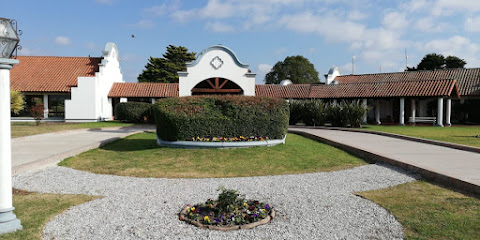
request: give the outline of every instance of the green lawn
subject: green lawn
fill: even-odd
[[[114,127],[118,127],[131,126],[132,124],[115,121],[110,121],[106,122],[101,122],[79,123],[54,123],[52,122],[42,123],[37,127],[34,122],[12,122],[11,126],[12,134],[12,138],[46,133],[53,132],[68,130],[86,128],[93,128]]]
[[[100,148],[89,151],[63,161],[59,165],[96,173],[143,177],[194,178],[221,177],[238,177],[306,173],[311,172],[339,170],[367,164],[362,160],[339,149],[293,134],[288,134],[285,145],[280,145],[272,147],[262,147],[235,149],[189,149],[161,148],[156,145],[156,133],[139,133],[117,141]]]
[[[476,147],[480,147],[480,137],[473,137],[480,134],[480,126],[458,126],[446,127],[424,126],[389,126],[365,125],[363,130],[369,130],[385,132],[398,134],[415,137],[448,142],[459,144],[472,146]]]
[[[0,239],[5,240],[9,240],[14,239],[18,240],[33,239],[41,239],[41,235],[45,224],[55,216],[65,211],[71,207],[98,198],[94,196],[80,195],[70,195],[48,194],[31,193],[20,191],[16,191],[13,196],[13,205],[17,208],[13,211],[21,221],[23,228],[23,230],[8,234],[0,235]]]
[[[404,227],[404,231],[405,239],[480,239],[480,200],[478,195],[474,197],[465,195],[445,188],[422,181],[409,183],[395,186],[390,188],[359,193],[357,194],[370,200],[390,211]]]

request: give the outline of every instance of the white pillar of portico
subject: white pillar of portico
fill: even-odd
[[[11,147],[10,96],[10,69],[19,63],[19,61],[15,59],[8,59],[0,58],[0,234],[9,232],[13,232],[22,228],[20,221],[13,212],[14,208],[12,202],[12,170]]]
[[[156,101],[155,98],[151,98],[151,103],[154,104],[155,104]]]
[[[399,121],[399,125],[405,125],[404,119],[405,117],[405,98],[400,98],[400,104]]]
[[[123,103],[124,102],[128,102],[128,99],[126,98],[120,98],[120,102]]]
[[[338,104],[337,99],[333,99],[332,103],[334,104],[332,105],[337,105]]]
[[[411,111],[412,123],[415,124],[416,110],[416,106],[415,99],[412,98],[411,101]]]
[[[368,104],[367,99],[363,99],[362,101],[362,105],[365,110],[363,117],[363,124],[367,124],[367,112],[368,114],[367,110]]]
[[[49,110],[49,106],[48,95],[45,94],[46,95],[43,95],[44,112],[44,119],[47,119],[48,117]]]
[[[438,98],[438,103],[437,108],[438,106],[437,113],[437,126],[441,126],[441,127],[445,126],[443,124],[443,98],[441,97]]]
[[[452,99],[448,98],[446,100],[446,106],[445,121],[445,125],[447,126],[451,126],[451,100]]]
[[[377,125],[381,125],[380,116],[380,100],[376,100],[375,115],[375,120]]]

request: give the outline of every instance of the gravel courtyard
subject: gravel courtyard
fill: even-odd
[[[207,239],[398,239],[403,239],[402,227],[390,213],[373,203],[352,194],[356,192],[384,188],[416,180],[418,176],[406,174],[403,170],[384,165],[374,164],[336,172],[239,178],[195,179],[161,179],[125,177],[93,174],[62,167],[51,167],[38,172],[21,174],[14,177],[14,187],[31,191],[51,193],[99,195],[104,197],[72,208],[63,214],[57,216],[47,224],[44,230],[44,239]],[[236,189],[248,198],[264,201],[275,207],[277,215],[273,222],[250,230],[223,232],[199,229],[178,220],[178,214],[185,205],[203,202],[208,198],[216,198],[218,194],[217,189],[221,186]]]

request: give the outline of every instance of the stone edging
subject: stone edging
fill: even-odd
[[[165,141],[161,139],[157,136],[157,145],[160,146],[178,148],[244,148],[248,147],[267,146],[274,146],[280,144],[284,144],[286,136],[282,139],[278,139],[260,141],[226,142],[208,142],[186,141]]]
[[[477,153],[480,153],[480,148],[464,145],[446,142],[433,140],[414,137],[403,135],[398,134],[375,131],[356,129],[343,128],[337,127],[309,126],[289,126],[289,128],[304,128],[313,129],[332,130],[352,132],[355,132],[371,134],[396,138],[412,141],[440,146],[461,150],[466,151]]]
[[[184,209],[180,212],[179,216],[179,220],[184,221],[201,228],[204,229],[216,230],[223,231],[227,231],[245,229],[250,229],[267,223],[274,219],[275,215],[275,210],[273,209],[271,210],[271,214],[265,218],[260,220],[256,222],[251,223],[242,225],[228,226],[205,225],[197,221],[189,219],[186,215],[186,209]]]

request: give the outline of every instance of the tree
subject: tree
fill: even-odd
[[[164,53],[162,58],[158,58],[150,57],[149,62],[145,67],[146,68],[137,78],[139,82],[152,82],[171,83],[175,83],[179,81],[179,78],[177,72],[186,70],[186,63],[192,61],[196,59],[196,53],[192,52],[188,52],[188,48],[181,46],[177,47],[172,45],[169,45],[165,54]]]
[[[463,59],[461,59],[455,56],[449,56],[445,58],[445,64],[447,69],[450,68],[464,68],[464,66],[468,63]]]
[[[265,79],[265,84],[279,84],[283,80],[288,79],[296,84],[309,83],[321,83],[317,72],[312,63],[306,58],[302,56],[296,55],[298,56],[292,56],[286,57],[284,61],[280,61],[275,64],[269,73],[266,74]]]
[[[432,53],[424,56],[420,63],[418,64],[417,69],[420,70],[424,70],[443,69],[445,66],[445,59],[443,55],[434,53]]]
[[[423,58],[417,66],[416,68],[414,67],[407,67],[406,71],[428,70],[441,69],[460,68],[464,68],[464,67],[467,63],[466,61],[455,56],[449,56],[445,58],[442,54],[431,53],[424,56]]]
[[[10,105],[11,111],[12,113],[17,114],[22,110],[23,110],[25,102],[24,101],[24,97],[22,93],[18,91],[11,89],[10,92],[10,97],[11,107]]]
[[[45,108],[43,103],[39,103],[31,107],[30,112],[31,116],[35,119],[36,125],[37,126],[41,125],[40,124],[40,123],[44,117],[44,110]]]

